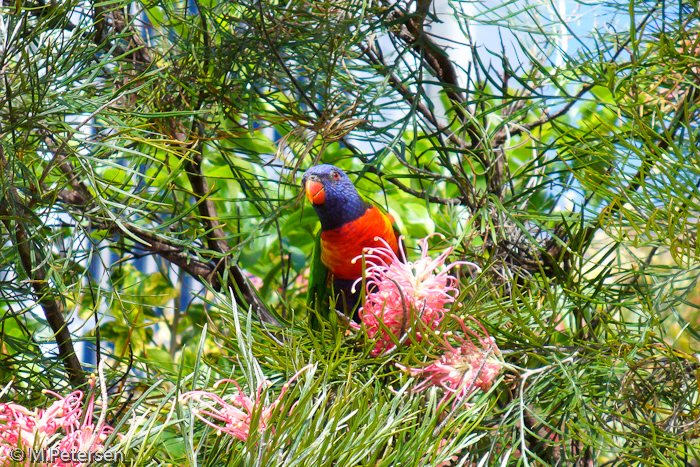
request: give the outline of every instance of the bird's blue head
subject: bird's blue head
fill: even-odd
[[[307,197],[312,204],[320,219],[323,231],[332,230],[361,217],[365,213],[369,206],[360,196],[348,176],[340,169],[332,165],[324,164],[311,167],[302,175],[302,181]]]

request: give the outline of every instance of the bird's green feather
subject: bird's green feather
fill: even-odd
[[[328,311],[325,307],[326,300],[329,292],[328,279],[328,269],[323,263],[321,259],[321,230],[316,237],[312,257],[308,290],[307,304],[309,315],[309,324],[312,329],[319,329],[318,316],[328,319]]]

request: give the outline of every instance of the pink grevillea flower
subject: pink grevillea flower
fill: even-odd
[[[468,317],[478,324],[485,337],[468,328],[462,319],[453,315],[454,319],[458,321],[464,332],[466,339],[446,332],[461,343],[456,349],[451,345],[446,337],[444,337],[445,353],[436,361],[423,368],[411,368],[396,364],[401,370],[408,372],[411,376],[425,378],[415,389],[414,393],[432,386],[438,386],[443,388],[446,392],[439,404],[445,402],[454,393],[456,402],[471,395],[477,388],[485,391],[489,389],[502,370],[502,364],[496,357],[501,354],[494,340],[474,317]],[[469,334],[478,340],[480,347],[476,346],[470,338]]]
[[[405,257],[401,262],[384,239],[374,238],[385,246],[369,249],[364,256],[366,263],[365,275],[367,282],[367,296],[363,307],[359,311],[360,318],[364,324],[370,338],[378,339],[371,355],[376,356],[395,347],[395,340],[400,341],[403,333],[412,327],[416,332],[417,339],[421,339],[420,328],[437,329],[445,314],[447,306],[453,302],[458,291],[456,278],[447,272],[458,264],[472,264],[462,261],[453,263],[444,267],[446,259],[453,249],[448,248],[434,260],[428,256],[428,240],[432,235],[418,241],[422,249],[420,260],[409,263]],[[359,261],[363,257],[357,257],[353,261]],[[359,278],[353,288],[361,281]]]
[[[83,396],[82,391],[76,391],[65,398],[51,391],[43,391],[59,398],[46,409],[40,409],[30,410],[18,404],[10,403],[0,404],[0,442],[11,444],[14,448],[21,439],[22,445],[29,447],[36,445],[43,446],[60,428],[69,429],[76,423],[81,413],[79,406]]]
[[[8,466],[14,463],[9,456],[11,450],[19,447],[25,450],[32,449],[45,449],[56,448],[60,451],[101,451],[104,447],[102,443],[113,430],[111,427],[104,425],[97,430],[93,424],[94,408],[94,393],[91,397],[84,412],[81,407],[84,395],[83,391],[77,390],[65,397],[57,393],[49,390],[42,391],[57,398],[47,409],[38,409],[30,410],[18,404],[10,403],[0,403],[0,466]],[[66,464],[57,459],[48,466],[62,467]],[[69,463],[73,467],[81,467],[83,463]],[[94,387],[95,381],[93,377],[90,383]],[[30,465],[27,460],[24,465]]]
[[[104,449],[104,443],[107,438],[115,429],[105,424],[97,428],[93,422],[95,416],[94,411],[94,393],[88,402],[84,416],[80,418],[83,422],[78,424],[78,422],[67,428],[67,435],[58,443],[58,450],[69,452],[73,450],[76,452],[102,452]],[[67,465],[57,461],[56,466],[59,467],[65,465],[76,467],[81,464],[68,463]],[[92,383],[94,386],[94,379]],[[121,438],[123,436],[117,435]]]
[[[223,379],[214,384],[215,389],[220,383],[231,382],[236,386],[238,393],[229,404],[222,397],[211,392],[200,390],[187,392],[181,396],[181,401],[185,402],[191,399],[196,401],[205,409],[199,408],[194,411],[195,416],[208,425],[221,432],[226,433],[243,441],[247,440],[253,420],[252,419],[253,414],[260,405],[260,397],[263,386],[269,382],[263,381],[258,387],[255,401],[245,395],[236,381],[228,379]],[[277,399],[267,407],[261,406],[257,428],[261,433],[267,428],[274,410],[279,404],[290,385],[303,371],[309,369],[312,365],[308,365],[300,370],[285,383]],[[210,418],[225,424],[222,426],[208,419]]]

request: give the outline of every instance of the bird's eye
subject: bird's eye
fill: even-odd
[[[340,175],[337,171],[333,171],[332,170],[331,175],[334,180],[338,180],[340,179]]]

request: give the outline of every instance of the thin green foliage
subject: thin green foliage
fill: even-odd
[[[50,403],[40,389],[67,391],[90,379],[84,344],[109,362],[110,425],[119,430],[106,443],[124,448],[132,465],[437,465],[453,456],[452,465],[679,465],[697,462],[698,344],[698,118],[700,51],[697,8],[687,3],[510,1],[498,4],[451,1],[444,4],[400,1],[156,2],[4,4],[0,19],[0,384],[9,386],[2,398],[35,407]],[[447,319],[437,329],[394,338],[397,349],[372,358],[373,342],[330,310],[314,310],[331,319],[308,328],[307,281],[318,219],[298,186],[301,172],[319,162],[335,164],[350,174],[359,192],[390,210],[407,240],[410,258],[417,259],[416,241],[438,231],[446,238],[431,240],[431,252],[454,247],[450,261],[467,260],[478,265],[454,268],[460,290],[450,313],[476,317],[494,339],[505,361],[503,374],[489,391],[474,393],[459,410],[439,406],[444,388],[413,392],[421,381],[396,367],[423,368],[445,354],[445,340],[463,331]],[[183,393],[210,390],[231,401],[238,391],[232,384],[213,386],[220,379],[235,379],[257,405],[251,413],[251,435],[244,442],[203,423]],[[266,421],[261,418],[290,378],[303,368]]]

